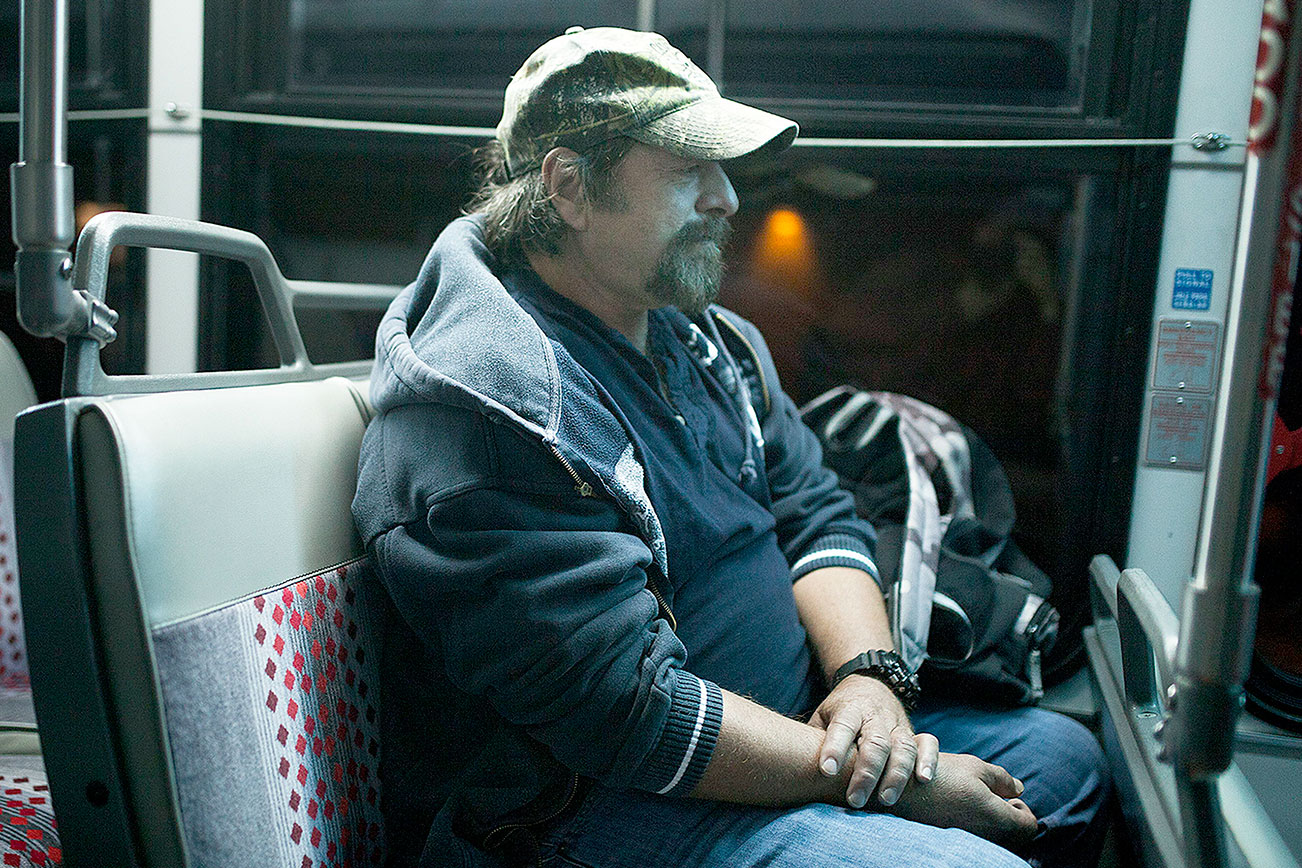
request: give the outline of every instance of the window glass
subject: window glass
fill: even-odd
[[[75,109],[105,107],[121,97],[134,83],[131,79],[143,75],[144,59],[131,56],[129,46],[144,24],[131,16],[134,10],[126,0],[100,0],[94,3],[70,3],[68,11],[68,61],[67,76],[69,107]],[[18,112],[21,56],[20,2],[11,2],[0,6],[0,110]]]
[[[682,51],[700,67],[707,72],[711,72],[708,55],[710,14],[709,15],[710,0],[657,0],[655,7],[655,30],[665,36],[670,43]]]
[[[235,189],[256,191],[255,195],[234,198],[231,212],[213,218],[254,232],[265,240],[286,278],[403,286],[414,279],[439,231],[458,216],[474,187],[473,140],[394,137],[266,128],[243,132],[230,155],[213,148],[204,155],[210,166],[224,162],[235,169],[230,182]],[[274,366],[276,353],[246,268],[230,266],[206,278],[209,286],[221,286],[227,346],[212,362],[213,369]],[[370,358],[381,313],[306,309],[296,313],[310,359],[318,363]]]
[[[380,89],[501,90],[533,49],[573,25],[634,27],[636,12],[635,0],[584,0],[561,3],[542,0],[290,0],[290,75],[295,85],[312,87]]]
[[[801,98],[816,94],[821,100],[862,100],[933,105],[957,104],[1063,106],[1079,104],[1081,92],[1081,64],[1088,44],[1090,0],[801,0],[797,3],[768,0],[728,0],[723,77],[733,97]]]
[[[1101,290],[1081,284],[1076,251],[1089,177],[1046,171],[1002,170],[996,165],[920,169],[899,158],[888,164],[868,152],[793,150],[769,164],[731,167],[740,202],[721,302],[754,322],[765,335],[785,389],[799,405],[842,383],[910,395],[937,406],[976,431],[1002,461],[1012,482],[1029,550],[1050,567],[1063,556],[1051,542],[1063,538],[1068,522],[1060,501],[1067,470],[1061,437],[1066,397],[1076,386],[1062,358],[1080,296]]]

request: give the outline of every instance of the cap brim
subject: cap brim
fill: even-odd
[[[719,97],[697,100],[626,133],[630,138],[683,156],[714,161],[730,160],[760,153],[777,153],[790,146],[798,134],[798,125],[792,121],[759,109]]]

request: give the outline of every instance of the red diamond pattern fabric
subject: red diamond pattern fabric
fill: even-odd
[[[362,603],[375,588],[364,558],[288,581],[270,589],[153,629],[153,644],[185,844],[194,864],[257,868],[269,865],[315,868],[360,868],[384,863],[384,837],[380,812],[377,655],[371,618],[383,610]]]
[[[43,777],[33,773],[0,774],[0,865],[16,868],[57,865],[62,863],[62,855],[48,787]]]
[[[287,863],[308,868],[381,865],[385,852],[379,805],[379,730],[376,662],[357,601],[354,583],[365,562],[353,562],[322,574],[302,579],[240,604],[251,607],[253,616],[248,638],[260,660],[258,671],[267,699],[253,711],[266,719],[264,729],[274,761],[273,778],[280,789],[279,810],[285,835],[297,857]]]
[[[14,529],[12,459],[11,444],[0,436],[0,690],[29,690],[28,673],[19,593],[16,542]]]

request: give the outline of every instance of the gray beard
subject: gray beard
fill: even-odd
[[[675,235],[660,258],[646,288],[649,295],[662,306],[673,305],[689,316],[700,315],[718,296],[724,270],[723,251],[733,230],[726,219],[708,214],[700,222],[686,225]]]

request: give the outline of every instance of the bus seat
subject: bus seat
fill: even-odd
[[[362,576],[367,566],[349,512],[367,406],[348,379],[329,380],[59,402],[75,417],[70,428],[79,467],[88,551],[89,624],[104,684],[102,742],[117,749],[87,764],[82,747],[46,733],[46,757],[68,864],[91,864],[115,836],[126,864],[211,866],[378,864],[384,850],[379,810],[377,661]],[[105,801],[118,803],[122,832],[103,819]],[[40,659],[34,659],[39,712],[50,706],[40,684]]]
[[[25,756],[8,756],[0,758],[0,797],[4,800],[0,815],[0,859],[4,865],[22,868],[61,864],[62,855],[43,764],[39,755]]]
[[[27,755],[40,753],[29,682],[18,578],[17,550],[13,506],[13,449],[14,419],[19,412],[36,403],[36,394],[23,362],[8,337],[0,332],[0,755]],[[0,763],[0,778],[4,775],[3,763]]]
[[[16,452],[22,472],[16,494],[32,682],[64,865],[315,867],[382,863],[385,840],[379,811],[378,648],[366,561],[350,515],[361,438],[371,413],[358,382],[307,363],[295,331],[294,362],[270,371],[105,379],[97,363],[81,365],[70,340],[68,366],[123,394],[72,397],[31,408],[18,418]],[[284,282],[261,241],[245,233],[165,218],[118,214],[94,218],[112,238],[95,240],[92,220],[79,241],[77,265],[93,272],[115,243],[188,249],[245,260],[265,298],[274,329],[293,330],[281,290]]]
[[[26,368],[9,338],[0,332],[0,462],[0,721],[29,718],[28,677],[17,574],[17,560],[13,510],[13,447],[14,419],[19,412],[36,403],[36,395]]]
[[[0,800],[0,857],[5,865],[29,865],[58,860],[59,848],[40,749],[29,681],[18,580],[17,547],[13,510],[14,478],[13,452],[15,415],[36,403],[36,394],[24,364],[8,337],[0,332]]]
[[[0,331],[0,420],[3,420],[4,427],[0,429],[0,437],[12,444],[13,436],[13,420],[19,412],[36,403],[37,397],[28,372],[11,340],[4,333]]]

